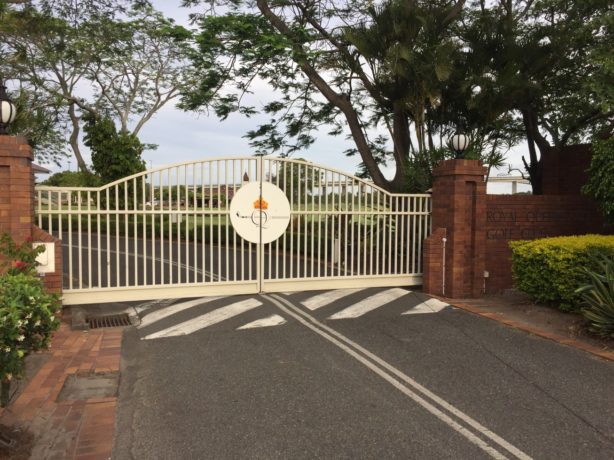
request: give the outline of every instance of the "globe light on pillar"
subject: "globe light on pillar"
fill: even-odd
[[[468,148],[470,141],[468,136],[462,133],[458,133],[454,135],[449,139],[449,144],[450,148],[454,151],[456,159],[462,159],[463,157],[464,151]]]
[[[6,92],[6,88],[0,80],[0,135],[8,134],[8,127],[14,120],[16,116],[16,108],[15,106],[8,96]]]

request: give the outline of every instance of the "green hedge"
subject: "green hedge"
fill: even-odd
[[[588,283],[588,274],[582,269],[597,270],[595,255],[600,254],[614,257],[614,236],[594,235],[575,236],[547,238],[528,241],[513,241],[509,243],[512,250],[512,270],[515,286],[520,290],[528,294],[537,302],[552,304],[564,311],[572,311],[579,312],[581,307],[581,295],[575,292],[579,287]]]

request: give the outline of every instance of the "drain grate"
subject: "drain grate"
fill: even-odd
[[[124,314],[109,315],[103,316],[94,316],[86,318],[86,322],[90,329],[107,328],[130,326],[131,324],[129,317],[129,315],[124,313]]]

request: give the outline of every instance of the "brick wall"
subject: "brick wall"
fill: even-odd
[[[565,147],[561,149],[554,148],[542,152],[543,172],[543,191],[544,195],[577,195],[581,194],[580,188],[588,181],[588,175],[587,171],[590,165],[591,157],[591,144],[579,144]]]
[[[432,224],[433,232],[424,242],[424,268],[423,287],[425,292],[450,297],[477,297],[483,294],[496,292],[513,287],[511,272],[511,251],[508,245],[510,240],[532,239],[556,236],[592,233],[612,233],[614,229],[605,227],[601,213],[591,199],[578,193],[569,195],[557,194],[536,196],[530,195],[486,195],[484,179],[484,169],[477,160],[449,160],[442,163],[435,169],[432,196]],[[572,181],[563,186],[561,181],[556,184],[558,191],[572,189],[578,192],[582,184]],[[445,266],[445,292],[443,292],[443,241],[446,237]],[[581,164],[571,159],[563,161],[565,168]],[[556,172],[549,178],[558,177]]]
[[[512,287],[511,264],[511,251],[508,245],[509,240],[533,239],[554,236],[607,232],[601,214],[592,200],[587,197],[579,195],[486,195],[486,224],[485,228],[486,244],[486,260],[485,269],[490,273],[486,283],[486,293],[493,293]]]
[[[0,164],[0,234],[10,231],[10,219],[11,215],[10,200],[10,191],[8,185],[10,182],[10,169],[8,165]]]

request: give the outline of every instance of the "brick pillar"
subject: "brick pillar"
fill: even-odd
[[[478,160],[448,160],[441,163],[434,171],[434,178],[432,194],[432,224],[433,232],[425,242],[424,261],[424,290],[428,293],[456,298],[479,297],[483,292],[485,260],[486,190],[484,179],[486,171]],[[443,274],[443,237],[445,238],[445,281]]]
[[[34,211],[34,179],[31,165],[33,158],[32,151],[26,140],[22,137],[0,135],[0,234],[9,233],[17,243],[21,243],[32,236],[32,230]]]
[[[0,234],[9,233],[18,245],[30,238],[35,242],[53,242],[55,249],[55,272],[42,275],[47,290],[61,294],[62,290],[62,257],[61,242],[34,226],[34,176],[32,170],[32,163],[33,157],[32,150],[24,137],[0,135]]]

